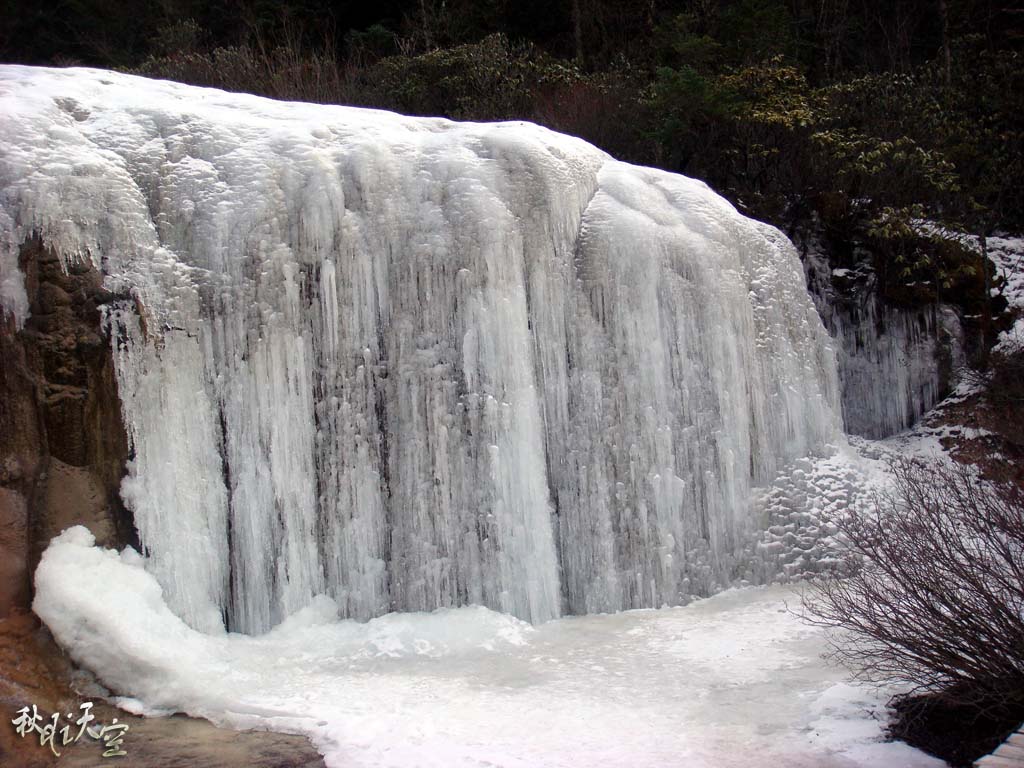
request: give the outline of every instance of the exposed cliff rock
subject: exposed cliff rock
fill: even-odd
[[[122,746],[127,755],[111,760],[102,759],[102,744],[87,737],[67,747],[57,746],[61,757],[54,756],[48,747],[40,746],[38,734],[20,737],[9,723],[0,728],[0,765],[15,768],[91,768],[104,763],[133,768],[189,768],[196,765],[211,768],[323,768],[323,759],[304,736],[265,732],[240,732],[220,729],[207,722],[178,715],[165,718],[138,718],[101,701],[102,690],[84,673],[74,669],[50,635],[32,614],[17,612],[0,622],[0,711],[9,721],[21,707],[34,704],[47,720],[54,711],[61,714],[61,724],[68,725],[67,712],[78,713],[81,703],[92,700],[97,724],[109,724],[115,718],[129,726]]]
[[[23,245],[19,260],[32,313],[22,329],[16,331],[12,319],[4,318],[0,332],[0,549],[0,617],[29,605],[31,573],[43,548],[52,536],[71,524],[85,524],[107,547],[135,542],[134,528],[118,493],[128,452],[108,343],[100,331],[100,307],[109,297],[102,287],[102,276],[88,261],[64,271],[55,254],[36,238]]]
[[[108,722],[114,717],[129,724],[126,766],[270,766],[289,768],[323,765],[322,759],[305,737],[271,733],[239,733],[222,730],[204,721],[180,716],[154,719],[134,717],[101,701],[100,695],[82,695],[83,673],[78,672],[30,611],[32,574],[43,549],[54,535],[72,525],[86,525],[104,546],[139,545],[131,518],[122,504],[119,489],[129,455],[108,342],[101,330],[101,305],[112,297],[102,288],[102,275],[90,264],[73,265],[65,272],[55,254],[36,238],[23,245],[19,258],[32,313],[20,331],[10,317],[0,319],[0,712],[9,721],[22,706],[35,704],[43,716],[77,710],[81,701],[95,700],[97,721]],[[0,729],[0,765],[28,768],[94,766],[102,753],[96,741],[65,748],[58,759],[34,737],[19,738],[10,723]]]

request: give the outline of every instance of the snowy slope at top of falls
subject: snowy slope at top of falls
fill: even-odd
[[[796,251],[777,229],[745,218],[700,181],[619,162],[577,139],[524,123],[462,124],[350,108],[286,103],[93,70],[54,70],[0,66],[0,282],[4,306],[23,322],[28,308],[17,256],[20,243],[36,232],[65,259],[90,258],[117,299],[104,309],[132,457],[121,492],[169,605],[194,628],[264,631],[326,592],[347,618],[479,603],[536,623],[561,615],[679,604],[762,573],[756,544],[763,522],[750,494],[798,457],[824,453],[839,434],[835,356],[806,290]]]

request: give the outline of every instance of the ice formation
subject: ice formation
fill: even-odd
[[[931,306],[915,309],[904,309],[885,306],[874,296],[858,307],[834,314],[829,326],[842,351],[839,355],[844,427],[849,433],[877,439],[890,436],[910,427],[947,394],[951,372],[950,356],[946,350],[958,327],[958,320],[942,308]]]
[[[959,318],[951,307],[932,304],[914,308],[897,307],[884,302],[873,287],[875,276],[867,265],[855,270],[831,268],[827,259],[813,243],[804,260],[811,295],[826,327],[836,342],[844,429],[848,433],[875,439],[886,438],[909,428],[951,390],[954,369],[961,364],[963,342]]]
[[[351,108],[292,104],[91,70],[0,67],[0,300],[19,321],[27,311],[17,260],[20,243],[36,232],[65,259],[91,259],[118,300],[105,310],[133,457],[122,495],[135,518],[150,568],[175,613],[200,630],[264,631],[325,593],[346,617],[364,619],[391,611],[481,604],[536,623],[561,615],[680,603],[731,583],[744,548],[763,525],[749,499],[781,468],[838,437],[838,390],[833,349],[808,296],[795,250],[776,229],[743,217],[699,181],[615,161],[584,142],[525,123],[463,124]]]

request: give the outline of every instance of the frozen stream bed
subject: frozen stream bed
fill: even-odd
[[[922,767],[942,764],[903,744],[882,742],[886,693],[850,685],[848,673],[823,662],[824,636],[786,610],[799,604],[794,591],[779,586],[732,590],[685,607],[557,619],[537,627],[480,607],[389,615],[364,623],[337,620],[335,604],[323,597],[264,636],[204,635],[188,627],[167,608],[158,585],[132,550],[122,554],[96,548],[85,528],[72,528],[53,541],[37,572],[36,610],[75,659],[128,699],[125,706],[146,712],[183,711],[227,725],[308,733],[332,766],[631,766],[705,766]]]

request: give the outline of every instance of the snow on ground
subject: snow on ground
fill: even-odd
[[[138,554],[98,549],[86,529],[77,526],[54,540],[37,569],[35,609],[69,653],[118,693],[133,697],[125,703],[140,711],[180,710],[228,725],[306,732],[324,753],[329,766],[630,766],[854,768],[858,766],[921,767],[942,764],[902,744],[882,742],[886,692],[851,685],[847,673],[822,661],[826,639],[787,609],[799,605],[795,592],[783,587],[735,589],[685,607],[566,618],[533,627],[514,618],[477,607],[385,616],[366,623],[336,620],[333,603],[324,597],[264,636],[204,635],[189,628],[169,610],[153,577],[144,570]]]
[[[1010,311],[1017,314],[1014,326],[1001,333],[996,346],[996,350],[1007,353],[1024,348],[1024,237],[993,237],[988,240],[989,257],[995,266],[997,274],[1003,279],[1003,285],[997,289],[1006,300]]]
[[[990,237],[987,242],[989,257],[995,266],[997,274],[1004,280],[1003,286],[999,290],[1010,306],[1015,309],[1024,310],[1024,237]]]

